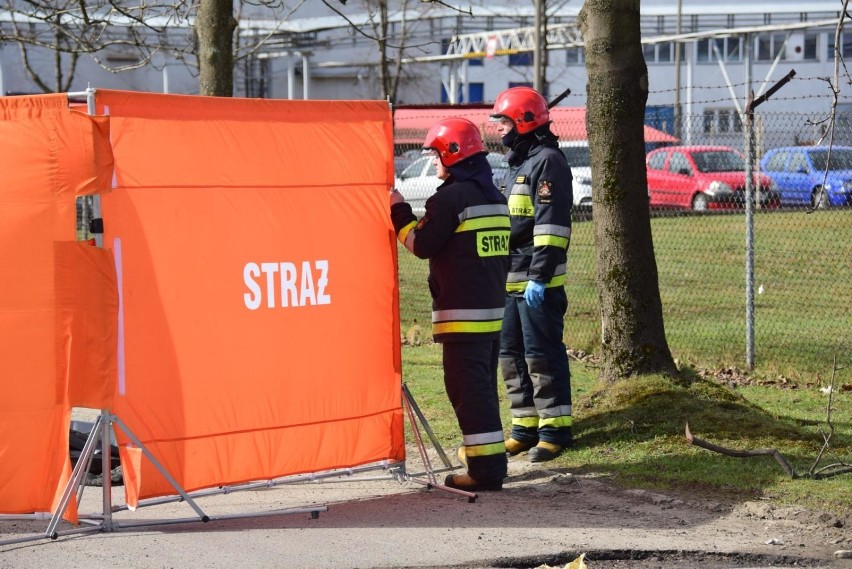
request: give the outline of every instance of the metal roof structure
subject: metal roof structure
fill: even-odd
[[[534,51],[535,47],[534,39],[535,29],[530,27],[516,29],[488,31],[454,36],[450,42],[446,53],[441,55],[417,57],[403,60],[407,62],[426,62],[488,57]],[[672,42],[686,43],[706,38],[727,37],[752,33],[761,33],[777,31],[788,31],[813,28],[834,27],[838,24],[839,18],[772,25],[725,28],[680,34],[642,37],[641,44],[650,44]],[[547,49],[552,50],[584,46],[580,31],[575,24],[559,24],[547,27]]]

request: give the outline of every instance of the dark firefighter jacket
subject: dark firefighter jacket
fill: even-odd
[[[477,183],[471,180],[455,182],[451,176],[426,203],[424,217],[418,222],[408,203],[396,203],[391,210],[391,218],[398,238],[406,248],[420,258],[429,259],[430,272],[428,282],[433,301],[432,324],[433,337],[436,342],[493,340],[499,338],[505,302],[505,283],[507,278],[510,222],[505,198],[494,190],[495,201],[490,201]]]
[[[511,219],[510,253],[511,261],[506,287],[508,294],[522,295],[529,279],[545,283],[547,288],[565,285],[567,253],[571,232],[571,211],[573,200],[571,171],[565,157],[555,144],[539,144],[532,147],[524,161],[510,170],[504,183],[508,191],[508,202]]]

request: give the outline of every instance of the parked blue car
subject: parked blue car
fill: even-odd
[[[842,206],[852,206],[852,146],[835,146],[831,148],[829,166],[829,146],[796,146],[778,148],[768,151],[761,160],[761,170],[773,180],[778,188],[782,205],[804,205],[816,208],[824,208]],[[824,191],[819,190],[824,187]]]

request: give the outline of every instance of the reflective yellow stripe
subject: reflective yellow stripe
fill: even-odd
[[[516,195],[514,194],[509,196],[508,203],[510,215],[521,217],[534,217],[534,209],[532,200],[529,195]]]
[[[526,288],[528,281],[522,281],[516,282],[507,283],[506,288],[507,292],[523,292]],[[546,285],[546,288],[552,288],[564,285],[567,280],[566,274],[554,276]]]
[[[470,219],[465,220],[456,228],[455,232],[469,231],[487,228],[510,228],[510,221],[509,217],[500,215],[502,216],[493,216]]]
[[[542,418],[539,423],[539,427],[543,427],[547,426],[552,427],[571,427],[573,421],[571,416],[558,416],[560,417],[546,418]]]
[[[534,246],[544,246],[549,245],[567,249],[569,242],[568,238],[552,235],[536,235],[533,239]]]
[[[505,443],[501,440],[500,442],[488,444],[471,446],[465,446],[464,449],[466,457],[478,457],[496,455],[505,454],[506,450]]]
[[[515,425],[528,428],[533,427],[538,427],[539,423],[539,418],[536,416],[532,417],[514,417],[512,420],[512,424]]]
[[[454,333],[480,333],[497,332],[501,330],[502,320],[496,320],[492,321],[477,322],[455,321],[433,323],[432,329],[433,334]]]
[[[405,240],[412,229],[417,225],[417,221],[412,221],[401,229],[398,234],[398,238],[401,243],[405,244]]]
[[[551,288],[560,286],[564,285],[567,279],[565,274],[560,275],[556,275],[546,284],[546,288]]]

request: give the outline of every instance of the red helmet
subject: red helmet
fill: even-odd
[[[485,147],[479,129],[470,120],[460,117],[454,117],[441,120],[430,128],[422,148],[437,152],[442,164],[446,167],[453,165],[480,152],[485,152]]]
[[[496,119],[506,118],[512,121],[519,134],[525,134],[549,122],[549,112],[547,102],[541,94],[530,87],[520,86],[507,89],[498,95],[492,111],[491,118]]]

